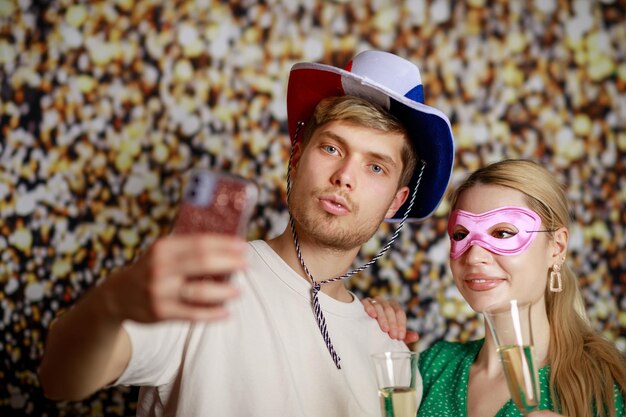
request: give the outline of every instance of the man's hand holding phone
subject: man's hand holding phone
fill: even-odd
[[[238,295],[238,289],[228,281],[220,281],[205,279],[188,279],[193,276],[230,274],[246,267],[247,243],[240,237],[211,233],[191,234],[171,235],[158,240],[138,261],[117,273],[104,283],[110,290],[110,307],[113,313],[121,318],[146,323],[167,320],[180,320],[203,321],[220,319],[227,316],[227,310],[223,304]]]
[[[140,322],[153,322],[172,319],[198,321],[214,320],[226,317],[228,312],[223,303],[239,295],[238,289],[229,282],[228,278],[232,273],[245,268],[247,244],[245,238],[248,223],[257,200],[258,190],[254,184],[238,176],[203,170],[198,170],[191,173],[171,234],[157,241],[138,261],[115,274],[103,284],[111,288],[110,307],[113,313],[119,317]]]

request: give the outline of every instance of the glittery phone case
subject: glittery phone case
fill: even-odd
[[[236,175],[206,170],[195,170],[191,174],[188,184],[185,188],[181,204],[172,231],[177,234],[206,233],[206,232],[223,234],[236,235],[245,238],[248,224],[258,199],[258,188],[254,183]],[[226,277],[218,277],[212,276],[211,279],[223,279]]]

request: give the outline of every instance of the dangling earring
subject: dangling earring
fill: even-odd
[[[560,271],[561,267],[561,264],[555,263],[552,268],[552,270],[550,273],[550,287],[549,287],[551,292],[562,292],[563,289],[562,284],[562,280]]]

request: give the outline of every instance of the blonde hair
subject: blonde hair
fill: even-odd
[[[575,274],[565,263],[561,271],[563,291],[559,293],[551,292],[547,287],[545,294],[547,315],[550,325],[550,344],[548,358],[551,367],[550,378],[550,390],[555,410],[561,414],[581,417],[597,415],[615,417],[614,385],[624,396],[626,392],[626,358],[616,347],[596,333],[589,324]],[[452,195],[451,206],[455,207],[459,196],[465,191],[478,184],[509,187],[523,193],[530,208],[540,215],[544,229],[556,229],[569,226],[569,208],[564,190],[555,178],[547,169],[532,161],[509,159],[489,165],[472,173]]]
[[[407,185],[412,177],[415,169],[417,156],[413,145],[405,126],[395,117],[380,107],[364,99],[353,96],[337,96],[323,99],[318,104],[312,116],[305,126],[302,139],[302,148],[306,147],[314,132],[321,126],[332,121],[345,121],[383,132],[401,134],[405,139],[401,154],[403,168],[399,183],[399,187]]]

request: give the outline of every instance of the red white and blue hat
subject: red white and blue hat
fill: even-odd
[[[452,132],[449,120],[441,111],[424,104],[423,88],[418,67],[409,61],[390,53],[381,51],[364,51],[355,56],[344,69],[317,63],[299,63],[292,66],[288,84],[287,99],[288,128],[291,139],[295,136],[298,122],[308,122],[319,102],[326,97],[349,95],[360,97],[379,105],[396,117],[404,124],[419,156],[426,164],[413,207],[407,217],[407,221],[420,221],[432,215],[442,199],[450,180],[454,158],[454,145]],[[421,168],[419,163],[409,185],[412,191],[417,184]],[[398,220],[402,218],[406,209],[399,209],[393,220]]]

